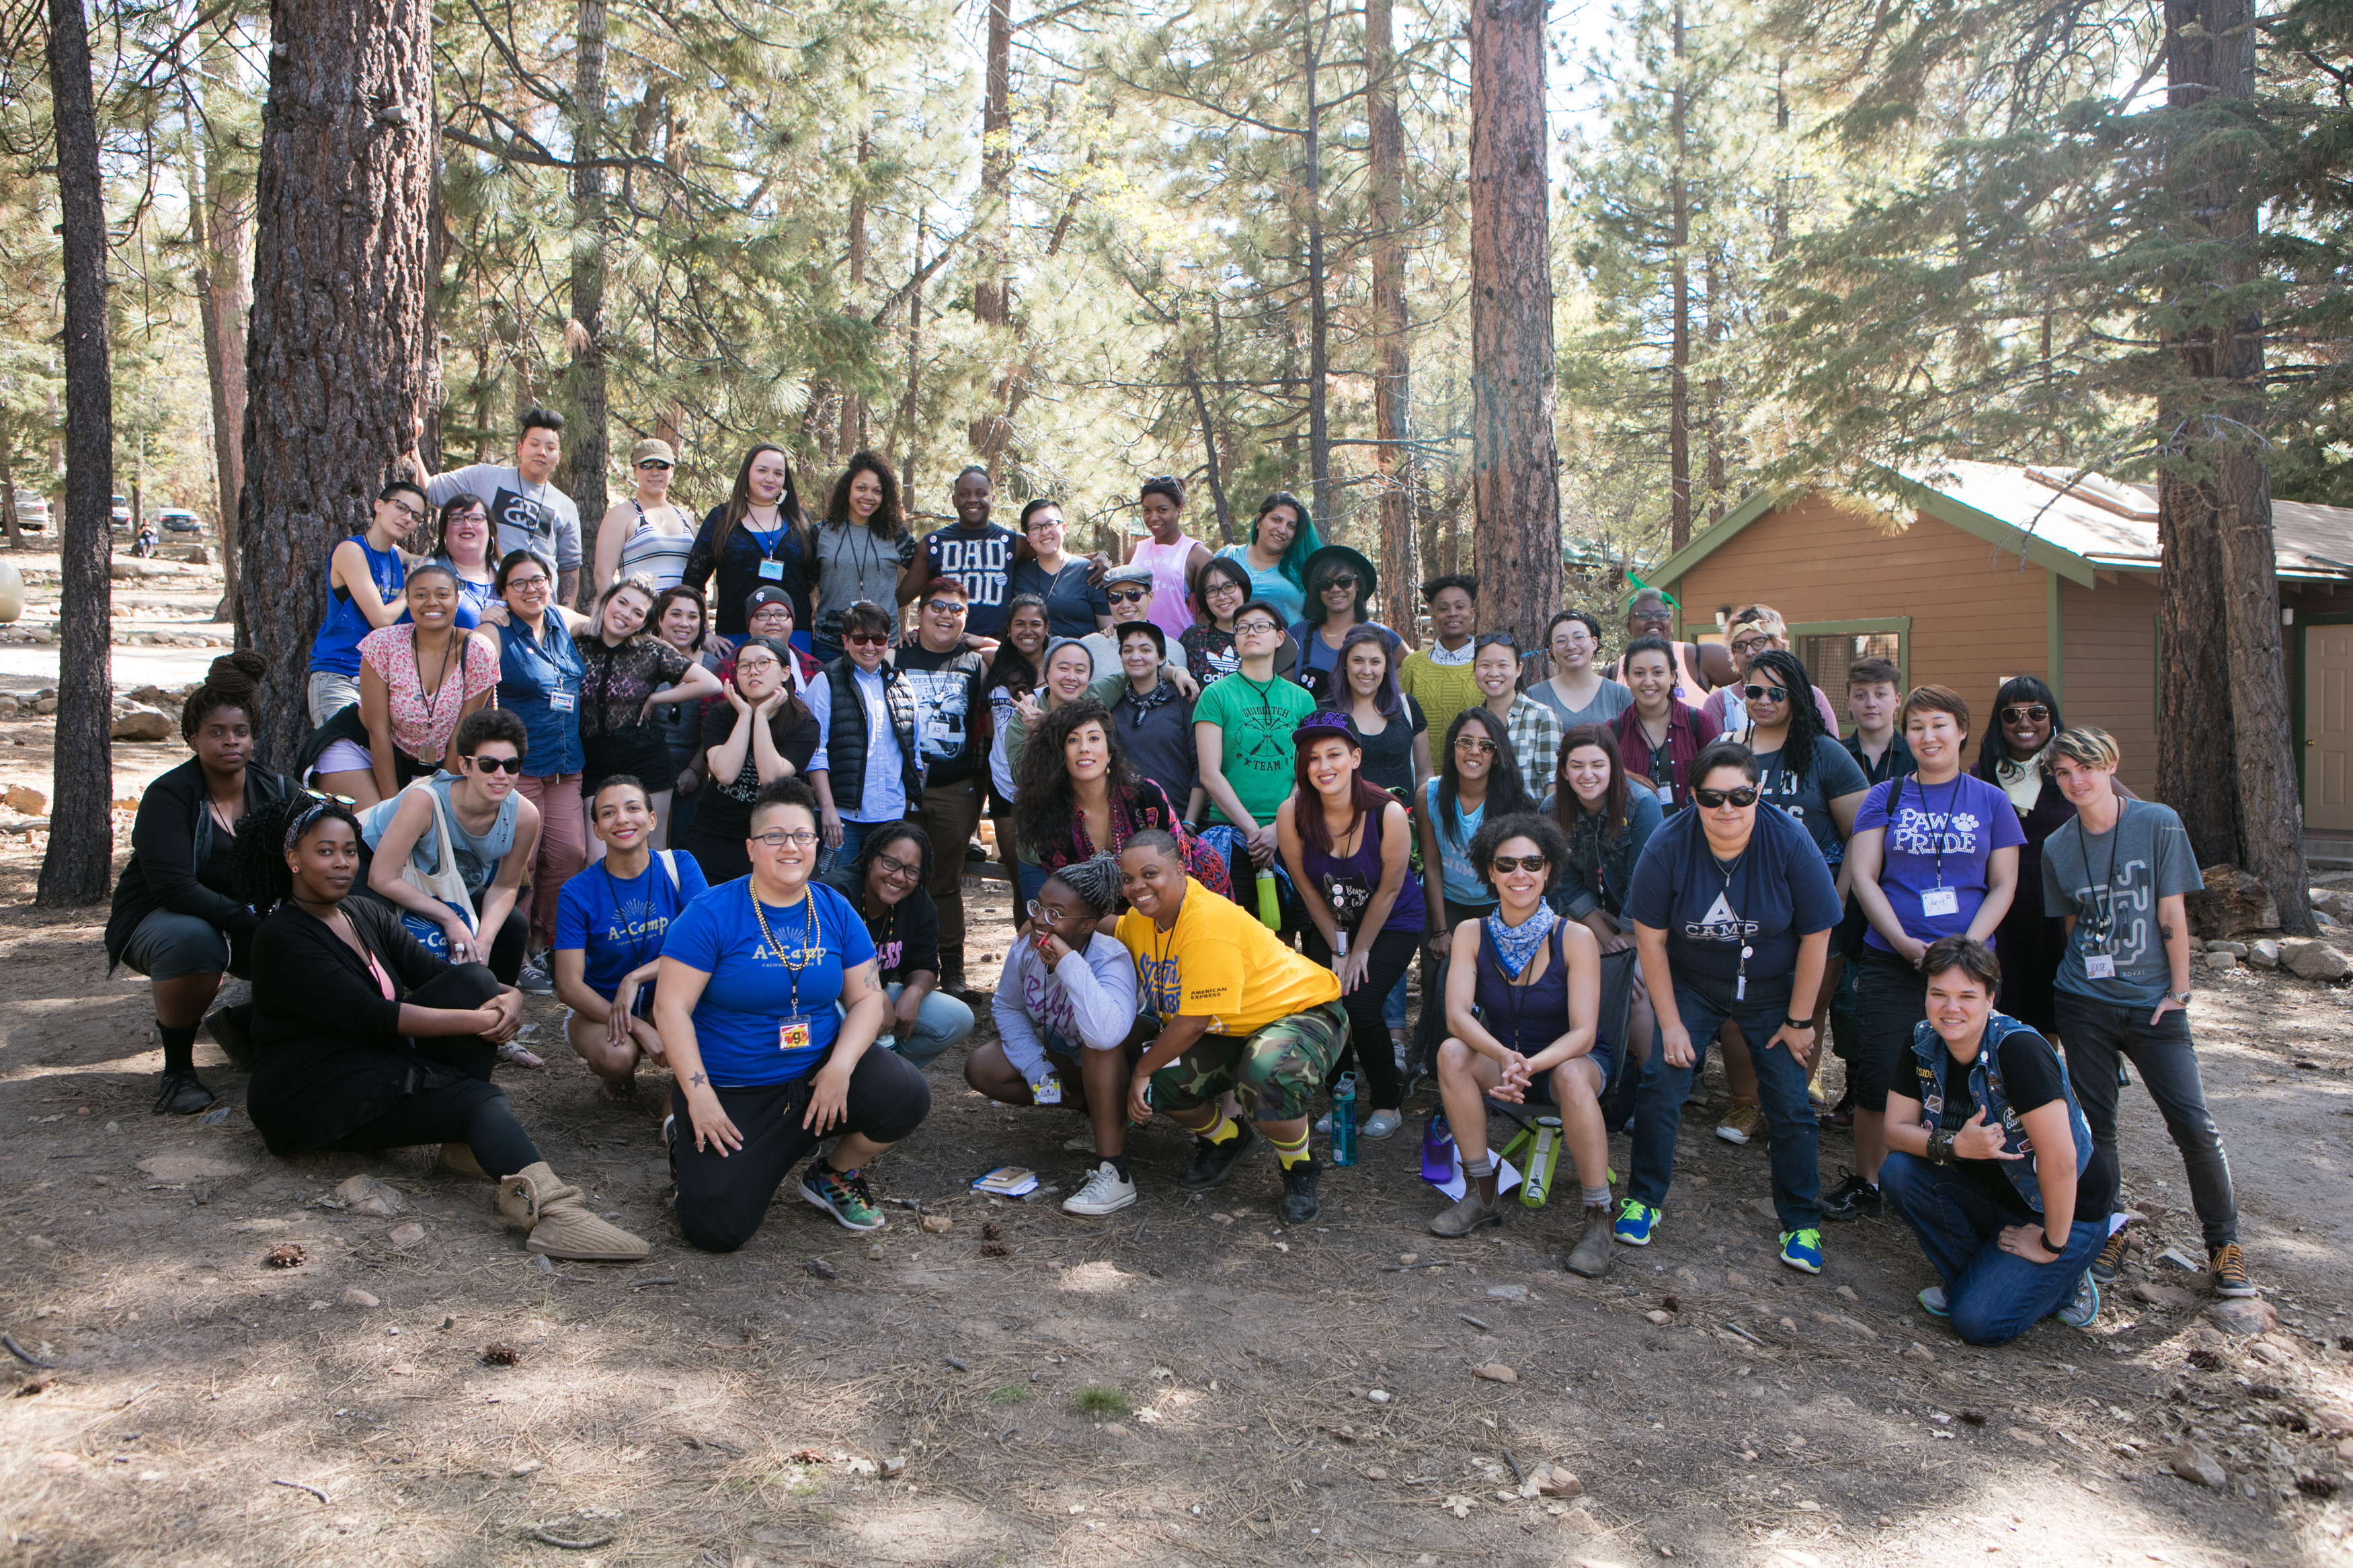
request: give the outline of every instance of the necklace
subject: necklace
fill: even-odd
[[[790,974],[787,1018],[798,1017],[797,985],[799,972],[824,958],[822,925],[810,891],[805,885],[798,907],[803,914],[803,932],[797,958],[787,958],[770,929],[754,884],[747,878],[747,892],[766,949]]]

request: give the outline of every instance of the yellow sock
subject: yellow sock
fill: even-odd
[[[1309,1134],[1303,1130],[1295,1144],[1287,1144],[1270,1136],[1268,1141],[1277,1156],[1282,1167],[1286,1170],[1309,1158],[1311,1151]]]
[[[1222,1144],[1239,1135],[1239,1125],[1220,1110],[1216,1122],[1210,1128],[1197,1134],[1213,1144]]]

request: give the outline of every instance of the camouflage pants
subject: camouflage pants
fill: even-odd
[[[1229,1089],[1251,1121],[1281,1121],[1302,1117],[1349,1037],[1349,1019],[1341,1003],[1336,1001],[1278,1020],[1244,1037],[1209,1034],[1152,1076],[1150,1100],[1154,1109],[1165,1113],[1190,1110],[1211,1103]]]

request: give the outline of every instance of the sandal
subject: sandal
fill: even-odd
[[[512,1040],[498,1047],[498,1056],[501,1060],[526,1068],[540,1068],[545,1066],[543,1058],[524,1047],[518,1041]]]

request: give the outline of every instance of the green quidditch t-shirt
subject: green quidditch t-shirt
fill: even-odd
[[[1221,769],[1244,810],[1261,826],[1272,822],[1280,805],[1293,789],[1295,749],[1291,732],[1314,710],[1314,700],[1302,687],[1280,678],[1259,683],[1238,672],[1205,688],[1194,707],[1195,723],[1214,723],[1221,730]],[[1213,804],[1208,816],[1209,824],[1235,824]]]

